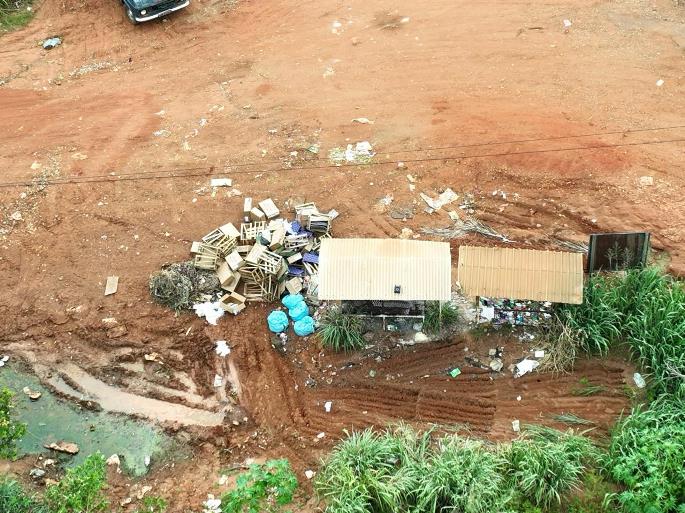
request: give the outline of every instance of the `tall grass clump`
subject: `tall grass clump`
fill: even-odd
[[[316,493],[326,501],[328,513],[444,513],[485,513],[511,511],[530,500],[543,506],[556,505],[562,497],[581,483],[587,466],[596,461],[596,450],[589,441],[581,436],[549,429],[531,429],[529,434],[510,445],[498,446],[452,434],[439,437],[430,432],[420,434],[405,425],[379,432],[369,430],[353,433],[337,445],[323,463],[315,484]]]
[[[552,333],[552,338],[563,329],[567,338],[582,351],[591,354],[605,354],[609,348],[621,342],[627,343],[633,358],[650,376],[653,393],[657,395],[665,393],[685,395],[685,290],[682,283],[672,279],[653,266],[614,274],[598,274],[590,277],[585,289],[585,297],[582,305],[563,305],[557,312],[558,327]]]
[[[448,302],[432,301],[427,303],[425,312],[425,316],[423,324],[423,330],[432,334],[438,333],[443,329],[453,326],[459,322],[460,318],[459,311],[452,302]]]
[[[362,334],[362,322],[358,317],[351,315],[345,314],[338,308],[335,307],[328,310],[321,318],[319,322],[319,336],[324,346],[337,351],[350,351],[363,348],[365,344]]]
[[[607,502],[629,513],[681,513],[685,511],[685,399],[662,396],[647,409],[635,408],[630,415],[618,423],[614,430],[605,464],[609,477],[625,486],[625,490],[610,495]]]
[[[571,431],[564,433],[551,428],[530,425],[523,433],[521,438],[513,441],[507,450],[508,472],[512,486],[522,494],[524,498],[545,509],[560,504],[563,496],[579,488],[586,470],[597,463],[600,453],[588,439]]]
[[[12,391],[6,387],[0,387],[0,459],[14,459],[17,455],[17,442],[26,434],[27,425],[16,420],[12,412],[15,406],[13,400],[14,395]]]

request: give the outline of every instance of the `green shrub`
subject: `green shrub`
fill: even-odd
[[[60,482],[47,488],[44,497],[45,503],[50,513],[96,513],[105,511],[109,504],[102,492],[106,479],[106,463],[104,458],[101,454],[97,453],[87,457],[81,465],[68,469]]]
[[[281,459],[279,460],[270,460],[263,464],[256,464],[250,465],[249,469],[238,476],[235,489],[222,496],[221,509],[223,513],[247,513],[274,512],[279,511],[280,507],[290,503],[298,485],[297,479],[287,460]]]
[[[27,425],[13,420],[12,409],[14,408],[12,391],[5,387],[0,387],[0,458],[5,459],[12,459],[16,457],[17,453],[16,442],[22,438],[26,432]]]
[[[664,396],[653,403],[649,409],[643,410],[639,407],[633,410],[631,415],[619,422],[615,428],[605,463],[610,477],[625,486],[626,490],[614,494],[609,498],[610,504],[618,505],[629,513],[685,513],[685,400],[678,398],[671,398]]]
[[[337,351],[350,351],[363,348],[365,344],[362,334],[362,322],[358,317],[342,313],[340,309],[335,307],[330,309],[324,314],[319,322],[320,328],[319,335],[324,346]]]
[[[550,428],[538,426],[528,426],[519,439],[513,441],[505,451],[508,462],[508,473],[513,487],[535,505],[547,508],[560,504],[563,497],[570,492],[579,488],[588,467],[596,463],[599,457],[599,452],[587,438],[575,434],[570,430],[565,433]]]
[[[44,513],[44,510],[37,500],[26,493],[18,482],[5,478],[0,478],[0,512],[5,513]]]
[[[432,301],[427,303],[423,325],[423,330],[428,333],[435,334],[458,323],[460,318],[459,311],[451,302],[446,302]]]
[[[0,32],[13,30],[26,24],[33,17],[33,11],[30,10],[32,2],[31,0],[0,0]]]

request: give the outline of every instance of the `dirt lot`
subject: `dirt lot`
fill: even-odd
[[[259,305],[213,328],[187,315],[177,316],[150,303],[146,278],[163,263],[185,259],[190,242],[218,225],[238,218],[243,198],[207,187],[210,175],[230,176],[243,196],[272,197],[281,206],[288,198],[305,198],[342,213],[335,226],[335,236],[396,237],[403,228],[447,227],[446,214],[422,214],[417,192],[435,193],[445,187],[474,195],[476,215],[521,244],[552,247],[552,237],[583,240],[590,232],[648,230],[672,272],[685,276],[685,147],[684,10],[668,0],[509,2],[322,1],[318,2],[195,0],[187,10],[160,21],[131,27],[116,1],[43,0],[35,20],[25,29],[0,38],[0,345],[78,382],[78,368],[136,394],[227,414],[223,427],[187,427],[197,439],[197,458],[173,469],[158,469],[148,478],[160,493],[178,493],[176,509],[196,508],[213,486],[219,466],[251,456],[288,456],[299,471],[311,467],[342,430],[404,419],[417,423],[464,423],[477,434],[499,440],[511,436],[511,418],[531,421],[567,410],[586,416],[605,428],[627,403],[620,390],[629,370],[620,361],[580,362],[575,376],[530,375],[516,381],[464,365],[464,347],[486,349],[495,341],[455,338],[436,345],[389,350],[382,354],[322,355],[313,340],[301,342],[283,357],[272,349],[264,320],[268,307]],[[368,139],[377,151],[373,166],[331,167],[328,150]],[[151,366],[125,367],[156,351],[173,370],[168,381],[153,387]],[[378,211],[377,202],[390,193],[398,206],[416,207],[417,215],[405,222]],[[570,392],[582,375],[608,387],[602,398],[576,398]],[[229,363],[216,361],[212,342],[226,338],[234,349]],[[233,394],[213,390],[212,380],[217,369],[229,376]],[[112,273],[121,276],[118,294],[103,298],[104,280]],[[37,42],[58,33],[65,43],[45,52]],[[447,377],[444,370],[458,363],[465,371],[458,381]],[[505,343],[509,355],[528,349],[515,340]],[[416,191],[408,190],[407,172],[416,177]],[[333,413],[325,414],[322,403],[333,400]],[[313,143],[321,146],[318,154],[306,151]],[[362,116],[374,124],[352,122]]]

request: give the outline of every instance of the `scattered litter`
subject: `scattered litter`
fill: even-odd
[[[570,20],[566,19],[564,19],[563,22],[564,32],[567,34],[572,25],[572,23]]]
[[[107,278],[106,285],[104,295],[107,296],[116,293],[118,288],[118,283],[119,277],[117,276],[110,276]]]
[[[88,158],[87,155],[79,152],[75,152],[77,153],[72,154],[71,158],[75,160],[85,160]]]
[[[23,393],[29,397],[31,401],[37,401],[42,396],[41,392],[31,390],[28,386],[23,388]]]
[[[326,401],[324,404],[324,408],[326,412],[326,413],[330,413],[332,408],[332,401]]]
[[[232,179],[228,178],[214,178],[210,179],[210,186],[213,187],[231,187],[232,185]]]
[[[417,332],[414,336],[414,342],[420,343],[427,342],[431,339],[425,334],[421,332]]]
[[[362,124],[374,124],[374,121],[368,120],[370,119],[363,117],[359,117],[361,118],[356,118],[351,121],[354,122]]]
[[[228,475],[222,474],[219,479],[218,482],[219,485],[222,486],[226,485],[228,483],[229,479]]]
[[[48,49],[48,50],[56,47],[62,44],[62,40],[61,38],[57,36],[53,36],[53,37],[46,39],[42,42],[42,46],[44,49]]]
[[[458,199],[458,195],[450,188],[448,188],[441,193],[435,198],[430,197],[424,193],[420,193],[421,197],[428,206],[431,211],[431,213],[438,210],[444,206],[453,202]]]
[[[223,379],[220,375],[216,374],[215,375],[213,385],[216,388],[218,388],[223,386]]]
[[[136,497],[138,500],[142,500],[147,493],[152,490],[152,486],[146,485],[141,487],[141,489],[137,492]],[[150,456],[146,457],[146,466],[149,465],[149,457]]]
[[[221,307],[219,302],[211,302],[207,301],[207,302],[200,303],[193,305],[196,314],[200,317],[205,317],[208,323],[212,325],[216,325],[219,318],[223,316],[225,310]]]
[[[221,513],[221,499],[215,499],[213,494],[208,494],[207,499],[203,504],[203,513]]]
[[[517,378],[522,376],[530,372],[539,366],[540,364],[538,361],[525,358],[524,360],[515,364],[514,369],[514,377]]]
[[[656,86],[659,87],[663,86],[664,82],[664,80],[663,79],[659,79],[658,81],[657,79]]]
[[[158,361],[158,360],[160,356],[158,353],[154,352],[147,354],[147,353],[143,356],[145,361],[149,361],[154,362]]]
[[[486,224],[473,217],[468,218],[455,222],[454,226],[449,228],[421,228],[422,233],[438,236],[449,239],[460,238],[465,236],[470,233],[478,233],[483,235],[501,240],[503,242],[512,242],[512,240],[496,231]]]
[[[3,367],[9,359],[9,356],[7,355],[3,355],[0,359],[0,367]]]
[[[59,441],[61,442],[54,442],[49,444],[45,444],[44,447],[55,451],[73,455],[77,454],[79,452],[79,448],[77,444],[69,442]]]
[[[504,364],[503,364],[502,360],[498,358],[495,358],[490,361],[489,366],[492,370],[496,372],[500,372],[502,369]]]
[[[520,432],[520,420],[517,419],[512,421],[512,428],[514,432]]]
[[[117,465],[115,466],[120,466],[120,459],[118,455],[119,454],[113,454],[106,460],[106,464],[110,466]]]
[[[390,217],[393,219],[400,219],[405,220],[414,218],[414,212],[413,208],[409,207],[393,207],[390,212]]]
[[[172,134],[171,133],[169,130],[163,129],[161,129],[154,132],[153,133],[154,136],[159,137],[168,137]]]
[[[646,382],[645,380],[640,373],[634,373],[633,378],[634,381],[637,387],[641,389],[645,387],[646,386]]]
[[[321,432],[317,434],[316,438],[319,439],[323,439],[325,436],[325,432]]]
[[[451,211],[447,211],[448,215],[452,221],[459,221],[460,219],[458,212],[457,212],[453,210]]]
[[[316,473],[314,471],[310,470],[305,470],[304,474],[307,479],[310,480],[314,477]]]
[[[10,218],[15,221],[21,221],[22,219],[22,215],[20,211],[16,211],[11,214]]]
[[[519,401],[520,401],[522,400],[522,396],[518,395],[520,396],[517,396],[516,400]]]
[[[461,372],[460,368],[456,367],[449,372],[451,373],[449,373],[452,378],[455,378],[461,374]]]
[[[39,479],[45,476],[46,472],[45,470],[34,468],[29,472],[29,476],[35,479]]]
[[[350,144],[347,145],[346,149],[334,148],[329,151],[329,158],[333,164],[340,165],[345,162],[356,163],[369,163],[375,154],[373,151],[372,145],[367,141],[361,141],[354,145]]]
[[[388,206],[392,203],[394,198],[392,194],[390,193],[389,193],[378,201],[378,205],[383,208]]]
[[[407,239],[411,238],[414,232],[409,228],[406,227],[402,228],[401,232],[398,236],[398,238],[403,239]]]
[[[332,30],[331,30],[333,34],[338,34],[340,33],[339,29],[342,28],[342,23],[336,20],[336,21],[333,22],[332,26]]]
[[[642,186],[650,186],[654,185],[654,180],[652,176],[641,176],[639,180],[639,184]]]
[[[33,170],[37,170],[41,168],[42,166],[39,162],[35,161],[31,164],[30,168]]]
[[[230,349],[226,341],[224,340],[220,340],[216,342],[216,347],[215,351],[220,357],[224,357],[230,354]]]

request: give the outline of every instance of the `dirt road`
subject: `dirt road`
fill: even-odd
[[[685,177],[684,10],[667,0],[513,2],[381,1],[318,2],[194,0],[188,9],[161,21],[131,27],[116,1],[44,0],[27,29],[0,36],[0,344],[17,344],[35,360],[69,359],[96,374],[111,365],[113,347],[134,353],[173,351],[179,371],[194,381],[197,393],[210,398],[216,364],[211,342],[219,337],[236,342],[235,368],[248,421],[236,405],[237,435],[228,436],[231,444],[253,427],[269,440],[270,450],[292,456],[300,468],[317,460],[314,437],[331,423],[319,403],[330,399],[347,421],[333,424],[333,431],[403,418],[416,422],[465,422],[478,433],[502,438],[518,405],[512,384],[474,370],[464,373],[465,386],[441,376],[435,360],[462,355],[464,340],[445,341],[423,364],[423,349],[403,352],[377,365],[379,373],[398,378],[371,382],[364,364],[343,370],[331,385],[303,388],[304,368],[270,349],[261,306],[212,330],[186,316],[176,317],[148,301],[147,277],[163,263],[186,258],[189,244],[215,226],[238,218],[243,195],[273,198],[279,205],[294,196],[340,211],[336,236],[396,237],[403,228],[447,227],[447,215],[422,213],[418,192],[434,193],[444,187],[474,195],[476,215],[518,242],[549,247],[552,236],[582,240],[591,232],[648,230],[671,271],[685,275]],[[578,406],[567,392],[571,383],[547,378],[527,378],[534,397],[520,419]],[[327,158],[330,149],[368,139],[377,153],[372,166],[335,168]],[[418,213],[405,223],[375,209],[378,200],[391,193],[397,206],[415,207]],[[590,364],[582,370],[619,389],[623,366]],[[618,394],[589,415],[608,424],[623,404]],[[231,176],[235,191],[208,188],[209,176]],[[105,278],[120,275],[119,292],[103,297]],[[48,52],[37,42],[58,33],[64,44]],[[346,358],[325,356],[320,363],[340,367]],[[125,329],[114,332],[102,320],[114,317]],[[217,470],[214,459],[198,476]],[[416,191],[410,191],[407,173],[416,178]],[[246,444],[258,452],[259,441]],[[301,349],[311,358],[316,349]]]

